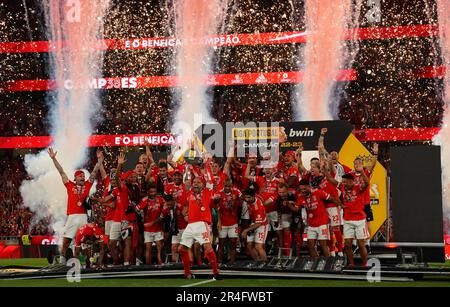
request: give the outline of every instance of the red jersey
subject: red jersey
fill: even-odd
[[[231,192],[227,193],[223,190],[219,192],[220,199],[218,205],[220,217],[221,222],[222,226],[232,226],[238,223],[238,210],[241,205],[240,198],[242,194],[238,189],[232,189]]]
[[[299,183],[300,173],[297,166],[294,163],[290,166],[288,166],[283,163],[279,162],[277,165],[277,177],[284,180],[287,184],[289,178],[291,177],[295,177],[296,179],[295,183],[289,188],[297,188]]]
[[[91,243],[104,241],[104,234],[102,230],[94,224],[90,223],[88,223],[79,228],[76,234],[75,241],[75,245],[76,247],[80,247],[82,243],[86,243],[89,241]]]
[[[129,195],[128,193],[128,189],[125,183],[121,182],[121,188],[116,187],[113,192],[113,194],[116,198],[116,213],[114,217],[114,222],[119,222],[123,220],[127,221],[132,222],[136,221],[136,215],[134,212],[127,214],[126,213],[127,210],[130,203]]]
[[[242,181],[241,190],[245,190],[249,188],[250,182],[250,180],[244,177],[247,169],[248,164],[243,164],[241,167],[241,175]],[[249,175],[252,176],[256,177],[261,175],[261,171],[262,171],[261,167],[257,166],[252,168],[251,169]]]
[[[65,185],[67,192],[68,197],[67,204],[67,215],[78,214],[87,214],[86,208],[82,204],[87,197],[89,196],[89,192],[93,184],[93,183],[87,180],[83,186],[76,185],[73,181],[68,181]]]
[[[361,176],[361,173],[358,173],[354,170],[353,169],[350,173],[354,176],[354,181],[355,185],[359,185],[363,184],[363,180]],[[364,195],[363,199],[364,205],[370,204],[370,184],[369,187],[364,191]],[[366,175],[369,179],[370,181],[371,172],[370,172],[366,169],[364,169],[364,171]]]
[[[320,189],[326,192],[332,196],[333,198],[337,199],[339,198],[338,189],[325,178],[323,178],[321,182],[319,184],[319,189]],[[335,207],[339,206],[338,205],[330,201],[326,201],[325,204],[326,208]]]
[[[210,206],[214,192],[204,187],[200,194],[194,194],[193,190],[189,191],[187,195],[188,209],[188,222],[189,224],[197,222],[206,222],[211,224],[212,220],[211,212],[211,208]]]
[[[346,191],[343,185],[339,183],[338,187],[342,194],[343,204],[347,207],[344,210],[344,220],[353,221],[366,219],[366,215],[364,211],[364,193],[366,192],[361,190],[361,185],[354,185],[353,189],[349,191]]]
[[[325,205],[325,201],[329,199],[330,195],[324,191],[319,189],[314,189],[316,190],[311,190],[310,196],[305,196],[300,193],[297,202],[297,206],[302,206],[306,208],[308,219],[308,225],[312,227],[318,227],[329,223],[329,219],[327,211]]]
[[[164,193],[168,195],[171,195],[174,199],[175,203],[180,204],[180,203],[184,205],[186,202],[187,197],[187,193],[186,188],[184,184],[177,185],[173,182],[171,182],[166,185]]]
[[[114,202],[114,200],[112,200],[112,201],[106,204],[106,210],[105,221],[113,221],[114,219],[115,212],[116,208],[112,209],[114,208],[109,207],[109,204]],[[102,197],[107,197],[109,193],[110,184],[111,180],[109,174],[103,181],[104,188]]]
[[[281,182],[279,178],[275,178],[275,177],[268,181],[265,177],[261,176],[257,176],[256,179],[256,183],[258,184],[259,188],[259,194],[261,195],[263,202],[265,202],[269,199],[272,199],[273,201],[270,205],[266,206],[266,213],[269,213],[277,210],[277,206],[276,201],[278,197],[278,186],[280,182]]]
[[[255,202],[253,203],[247,203],[250,219],[253,223],[262,223],[262,225],[267,225],[268,221],[266,217],[266,212],[265,207],[262,202],[259,198],[256,198]]]
[[[147,197],[143,198],[137,207],[140,210],[144,210],[144,232],[159,232],[163,231],[161,222],[155,223],[151,225],[147,225],[147,223],[155,222],[158,218],[162,218],[168,214],[167,210],[164,206],[165,203],[162,197],[156,196],[153,200]]]

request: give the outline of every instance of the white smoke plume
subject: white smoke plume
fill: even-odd
[[[202,124],[215,122],[210,113],[212,97],[209,97],[206,92],[207,88],[205,84],[206,80],[206,76],[209,72],[211,65],[211,55],[210,48],[203,42],[207,36],[215,34],[220,24],[225,18],[226,10],[227,12],[228,1],[214,0],[175,0],[175,8],[176,36],[182,40],[183,44],[179,47],[177,58],[178,78],[181,88],[181,95],[180,104],[175,116],[172,132],[182,136],[183,143],[179,152],[174,155],[176,157],[180,156],[189,145],[189,141],[192,137],[192,133]]]
[[[101,71],[103,54],[96,49],[97,38],[101,38],[103,17],[109,5],[110,0],[73,0],[69,1],[51,0],[42,0],[42,4],[45,14],[48,38],[52,43],[52,51],[50,55],[50,74],[56,85],[57,90],[49,95],[47,101],[49,105],[50,113],[51,133],[53,137],[52,147],[58,151],[57,158],[71,180],[73,177],[73,172],[86,162],[88,140],[92,130],[92,117],[99,109],[100,103],[95,91],[83,85],[88,80],[99,77]],[[52,219],[52,228],[60,235],[66,219],[67,195],[59,174],[45,150],[36,155],[26,155],[25,160],[25,167],[32,180],[23,181],[20,189],[25,205],[33,211],[38,219],[50,215]],[[67,89],[63,86],[68,79],[74,84],[73,89]]]
[[[450,68],[450,0],[437,0],[438,17],[440,40],[440,44],[443,63],[447,68],[444,83],[444,99],[445,105],[442,126],[440,131],[433,140],[433,144],[441,146],[442,175],[443,185],[443,199],[445,219],[450,223],[450,144]]]

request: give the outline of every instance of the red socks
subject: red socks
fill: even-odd
[[[283,246],[284,250],[283,251],[283,255],[288,256],[289,254],[289,250],[288,250],[291,246],[291,233],[289,232],[283,232]]]
[[[180,251],[180,255],[183,263],[184,269],[184,273],[186,278],[187,277],[190,275],[191,275],[190,265],[190,261],[189,252],[186,250],[185,249],[181,249]]]
[[[337,228],[337,229],[333,231],[336,239],[336,245],[338,252],[342,252],[343,250],[343,245],[344,241],[342,233],[340,229],[341,228]]]
[[[208,261],[211,265],[212,267],[213,274],[217,275],[218,273],[218,269],[216,256],[215,252],[211,249],[210,251],[206,252],[205,251],[205,256]]]

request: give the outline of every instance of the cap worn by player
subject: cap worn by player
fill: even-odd
[[[77,177],[82,175],[85,173],[81,170],[76,170],[74,173],[74,177]]]

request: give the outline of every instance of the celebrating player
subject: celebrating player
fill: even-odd
[[[90,190],[96,177],[97,173],[104,158],[102,152],[98,150],[97,155],[98,160],[87,182],[85,180],[85,174],[81,169],[74,172],[74,181],[70,181],[67,175],[59,163],[56,158],[57,152],[53,148],[49,148],[48,153],[60,175],[63,183],[66,188],[68,198],[67,203],[67,220],[65,226],[63,237],[63,243],[61,251],[61,263],[66,264],[66,253],[71,241],[74,239],[79,228],[87,223],[87,211],[85,206],[83,205],[85,200],[89,195]]]
[[[78,259],[82,251],[86,258],[86,268],[90,268],[91,262],[90,260],[93,255],[94,249],[94,244],[98,243],[100,252],[99,259],[98,268],[103,268],[104,249],[104,233],[96,224],[92,223],[88,223],[79,228],[76,233],[75,240],[75,250],[74,257]]]
[[[183,262],[185,278],[190,279],[195,278],[191,272],[190,267],[190,259],[188,249],[192,247],[194,240],[198,241],[203,247],[205,255],[212,267],[213,277],[217,279],[219,275],[216,256],[212,247],[210,228],[212,222],[211,207],[210,207],[213,195],[213,184],[209,158],[205,162],[208,174],[208,187],[205,187],[202,178],[197,177],[193,179],[192,189],[188,194],[187,198],[188,206],[188,224],[182,235],[182,239],[179,248],[179,253]],[[219,219],[219,230],[220,228],[220,217]]]
[[[266,218],[265,207],[263,203],[259,197],[256,197],[255,190],[253,189],[248,189],[244,191],[243,195],[248,207],[251,224],[250,226],[242,231],[241,236],[247,238],[247,247],[251,256],[255,261],[260,262],[267,262],[267,256],[265,250],[265,242],[267,237],[268,229],[268,219]]]

